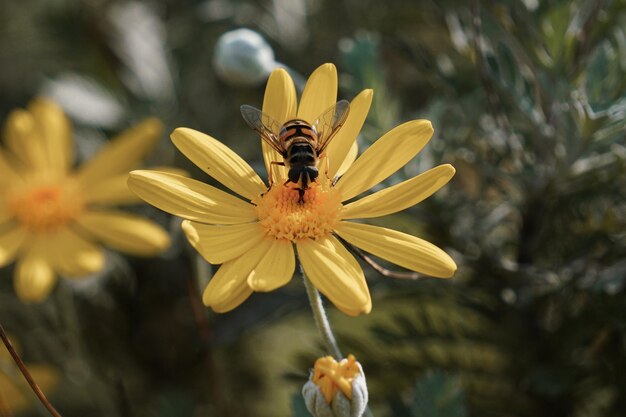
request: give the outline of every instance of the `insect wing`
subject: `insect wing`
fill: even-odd
[[[264,141],[280,154],[284,156],[286,150],[282,147],[278,137],[278,133],[281,129],[282,125],[270,116],[255,107],[248,105],[242,105],[240,108],[243,118],[248,125],[259,134]]]
[[[349,102],[346,100],[341,100],[325,111],[318,119],[314,121],[312,125],[318,133],[318,142],[317,151],[318,155],[321,155],[334,136],[345,122],[349,113]]]

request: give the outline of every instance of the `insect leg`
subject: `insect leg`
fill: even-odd
[[[328,177],[329,167],[329,158],[327,155],[325,158],[325,174],[326,178],[330,178]]]

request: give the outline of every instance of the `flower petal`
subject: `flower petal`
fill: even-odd
[[[220,224],[236,224],[245,223],[257,220],[257,215],[253,205],[214,187],[196,180],[173,174],[156,171],[138,170],[130,173],[128,182],[129,188],[145,201],[160,209],[177,216],[203,223]]]
[[[451,165],[445,164],[431,169],[413,178],[387,188],[348,204],[344,206],[342,213],[342,219],[370,218],[383,216],[400,211],[417,204],[431,195],[448,183],[456,171]]]
[[[204,224],[185,220],[182,224],[182,228],[191,244],[200,254],[204,259],[213,264],[220,264],[242,256],[253,247],[257,245],[264,237],[264,233],[258,222],[240,224],[229,226],[217,226]]]
[[[449,255],[436,246],[426,241],[404,233],[382,227],[348,222],[339,222],[334,229],[337,234],[351,244],[363,250],[388,261],[408,269],[434,277],[445,278],[451,277],[456,270],[456,264]]]
[[[312,123],[326,110],[337,102],[337,87],[338,87],[336,67],[333,64],[327,63],[318,67],[310,76],[305,85],[297,112],[297,117],[306,121]]]
[[[274,240],[271,247],[265,254],[258,264],[249,275],[247,279],[248,284],[252,290],[260,292],[269,292],[285,285],[290,281],[293,275],[295,267],[295,256],[292,243],[284,240]]]
[[[15,270],[14,283],[15,291],[18,297],[22,302],[29,303],[35,303],[40,302],[46,299],[52,290],[56,282],[57,278],[50,263],[45,260],[45,258],[36,254],[31,253],[19,259]]]
[[[121,252],[139,256],[153,256],[165,250],[170,244],[169,236],[165,230],[154,222],[132,214],[116,211],[86,211],[77,220],[78,224],[98,239],[110,247]]]
[[[28,234],[24,228],[20,227],[15,227],[5,231],[0,236],[0,267],[4,266],[13,261],[18,251],[22,246]]]
[[[341,171],[345,161],[349,160],[350,165],[355,160],[358,149],[356,147],[356,140],[362,128],[370,108],[373,96],[373,91],[369,89],[365,89],[351,101],[349,114],[347,120],[334,137],[328,147],[325,153],[329,158],[329,178],[333,178],[344,173],[345,169]]]
[[[230,297],[225,301],[221,303],[216,303],[210,306],[215,312],[220,313],[225,313],[230,311],[242,304],[253,292],[253,291],[244,280],[238,287],[232,289]]]
[[[344,159],[341,165],[335,174],[336,177],[341,177],[351,166],[357,158],[358,154],[358,146],[357,142],[354,142],[348,153]]]
[[[342,195],[344,201],[348,200],[379,183],[394,173],[403,166],[421,150],[432,136],[433,130],[430,122],[426,120],[415,120],[403,124],[395,128],[386,134],[369,147],[356,161],[338,182],[336,187]]]
[[[249,164],[233,151],[221,142],[209,136],[195,130],[186,128],[177,128],[171,135],[172,141],[179,150],[196,165],[209,175],[230,189],[251,201],[267,190],[266,186]]]
[[[304,240],[297,242],[298,255],[306,275],[312,282],[338,309],[351,316],[356,316],[362,313],[369,313],[371,309],[371,299],[362,269],[354,258],[336,238],[331,236],[320,241]]]
[[[88,205],[92,204],[117,205],[136,204],[142,200],[128,187],[128,172],[123,173],[106,178],[99,182],[88,187],[84,187],[80,192],[84,203]],[[176,167],[152,167],[153,170],[175,174],[183,176],[189,176],[186,171],[177,168]]]
[[[12,158],[5,151],[0,149],[0,185],[10,184],[14,184],[18,180],[19,176],[15,166],[14,166]]]
[[[248,287],[247,278],[250,273],[256,266],[264,255],[269,251],[272,245],[272,240],[268,239],[264,239],[257,244],[244,255],[227,262],[223,264],[209,282],[203,293],[203,303],[207,306],[211,307],[229,304],[234,300],[240,298],[245,291],[241,290],[243,286]]]
[[[55,234],[41,239],[39,243],[49,257],[54,270],[64,276],[72,278],[78,278],[86,276],[102,270],[105,263],[105,256],[103,248],[87,240],[70,229],[63,229]]]
[[[87,187],[83,187],[81,191],[81,195],[85,204],[108,204],[112,205],[117,204],[131,204],[141,201],[138,196],[129,189],[128,184],[128,173],[123,173],[112,176],[100,181],[95,184],[91,184]]]
[[[46,151],[41,134],[38,130],[35,119],[31,113],[25,110],[18,109],[11,112],[7,118],[4,131],[5,142],[9,150],[25,165],[29,168],[44,171],[49,174]]]
[[[272,72],[268,80],[264,96],[262,111],[281,124],[296,117],[297,97],[294,82],[285,69],[279,68]],[[287,178],[287,172],[285,167],[274,165],[270,166],[270,162],[276,161],[281,163],[283,158],[279,154],[263,141],[262,142],[263,157],[268,174],[271,168],[273,177],[277,181],[282,178]]]
[[[157,142],[163,129],[162,123],[157,118],[148,118],[123,132],[108,143],[89,161],[80,168],[77,174],[77,178],[80,183],[87,186],[91,185],[105,178],[110,176],[127,172],[133,168],[147,155]]]
[[[46,157],[46,164],[52,171],[60,173],[66,173],[73,161],[73,142],[71,125],[62,108],[52,101],[44,98],[39,98],[34,100],[29,104],[28,109],[33,116],[37,131],[40,135],[41,145],[44,150],[43,152]]]

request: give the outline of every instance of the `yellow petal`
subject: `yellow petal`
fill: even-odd
[[[0,203],[0,227],[5,227],[4,223],[11,221],[14,217],[13,213],[10,212],[4,207]]]
[[[27,233],[25,229],[21,227],[15,227],[4,231],[0,236],[0,267],[4,266],[13,261],[19,249],[21,248],[24,241],[27,236]]]
[[[170,244],[169,236],[165,230],[157,224],[151,221],[132,214],[116,211],[87,211],[78,218],[77,223],[103,243],[116,250],[133,255],[142,256],[153,256],[165,250]]]
[[[307,276],[319,291],[323,294],[339,309],[350,316],[354,316],[371,311],[371,299],[362,269],[354,258],[338,240],[332,236],[319,241],[305,240],[297,242],[298,255]]]
[[[257,220],[257,216],[253,205],[214,187],[196,180],[173,174],[155,171],[138,170],[130,173],[128,184],[131,190],[145,201],[162,210],[177,216],[203,223],[216,224],[236,224],[245,223]]]
[[[157,118],[148,118],[123,132],[108,143],[89,161],[80,168],[77,174],[77,178],[81,184],[88,186],[108,177],[127,172],[136,166],[151,150],[158,140],[163,129],[162,123]]]
[[[258,222],[240,224],[229,226],[217,226],[204,224],[185,220],[182,224],[183,229],[192,246],[201,254],[204,259],[213,264],[220,264],[231,260],[243,255],[253,247],[257,245],[264,237],[264,233]]]
[[[306,121],[312,123],[326,110],[337,102],[337,74],[336,67],[332,64],[328,63],[320,66],[311,74],[305,85],[297,112],[297,117]]]
[[[8,117],[5,126],[4,134],[7,147],[25,166],[32,170],[44,171],[49,174],[46,151],[43,145],[43,137],[37,128],[37,124],[32,114],[26,110],[18,109],[11,112]]]
[[[52,171],[60,173],[66,173],[73,161],[73,144],[71,124],[60,106],[50,100],[43,98],[39,98],[34,100],[29,104],[28,108],[34,119],[37,131],[39,132],[41,143],[43,147],[47,165]]]
[[[15,270],[14,285],[16,294],[21,301],[27,303],[36,303],[45,300],[48,296],[53,288],[57,278],[54,273],[52,266],[41,256],[37,254],[29,254],[19,259]]]
[[[0,149],[0,184],[14,184],[18,179],[18,173],[15,166],[15,161],[5,151]]]
[[[63,229],[52,235],[41,237],[39,244],[49,258],[51,264],[55,271],[66,277],[75,278],[80,278],[102,270],[104,266],[105,260],[104,250],[99,246],[87,240],[70,229]]]
[[[368,218],[379,217],[400,211],[419,203],[447,184],[454,174],[455,170],[451,165],[445,164],[431,169],[418,176],[382,190],[351,203],[344,206],[342,213],[342,218],[347,219]]]
[[[297,96],[293,80],[284,68],[280,68],[275,70],[271,73],[267,83],[263,102],[262,111],[281,124],[296,117]],[[282,156],[275,151],[263,141],[262,143],[263,157],[265,162],[266,170],[269,174],[271,167],[274,180],[277,181],[288,176],[285,167],[274,165],[270,166],[270,161],[282,162]]]
[[[355,161],[358,155],[358,146],[357,142],[354,142],[348,153],[344,159],[343,162],[335,174],[336,177],[340,177],[346,172]]]
[[[138,203],[142,200],[128,187],[128,172],[109,177],[88,187],[84,187],[81,191],[81,195],[85,204],[121,205]],[[183,176],[188,176],[187,172],[181,169],[163,166],[164,167],[154,167],[151,169]]]
[[[432,136],[433,130],[430,122],[426,120],[415,120],[403,124],[395,128],[386,134],[369,147],[356,161],[339,181],[336,186],[342,195],[343,201],[347,200],[369,189],[394,173],[408,162],[422,149]]]
[[[266,186],[250,165],[228,147],[219,141],[209,136],[195,130],[186,128],[177,128],[171,135],[171,139],[177,148],[196,165],[209,175],[230,189],[251,201],[267,190]]]
[[[230,311],[242,304],[253,292],[253,291],[244,280],[238,287],[233,289],[230,297],[225,301],[221,303],[216,303],[210,306],[215,312],[220,313],[225,313]]]
[[[139,197],[129,189],[127,182],[128,180],[128,173],[121,173],[107,178],[87,187],[83,187],[81,191],[81,195],[85,204],[107,204],[111,205],[118,204],[131,204],[140,201]]]
[[[422,239],[400,232],[377,226],[347,222],[340,222],[335,228],[335,232],[346,241],[363,250],[388,261],[408,269],[434,277],[445,278],[451,277],[456,270],[456,264],[449,255],[436,246]]]
[[[265,254],[258,264],[252,271],[247,279],[248,284],[252,290],[260,292],[269,292],[285,285],[290,281],[293,275],[295,267],[295,256],[292,243],[284,240],[274,240],[271,247]]]
[[[223,264],[212,278],[203,293],[203,303],[207,306],[213,307],[216,305],[222,305],[231,303],[233,299],[241,298],[242,286],[248,287],[247,278],[251,271],[254,269],[261,259],[271,247],[272,240],[268,239],[264,239],[251,249],[244,255]]]
[[[355,160],[358,150],[356,146],[356,140],[361,130],[370,108],[373,96],[373,91],[369,89],[363,91],[352,100],[348,117],[345,123],[336,134],[329,145],[325,153],[329,156],[329,178],[334,178],[335,176],[342,175]]]

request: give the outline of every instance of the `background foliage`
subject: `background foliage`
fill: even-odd
[[[355,353],[366,370],[375,416],[619,417],[626,411],[625,230],[626,1],[618,0],[465,2],[344,0],[184,1],[25,0],[0,2],[0,114],[4,120],[10,110],[43,93],[60,101],[73,120],[79,155],[87,158],[110,136],[143,116],[156,115],[171,129],[186,125],[221,139],[262,171],[258,144],[240,119],[238,108],[243,102],[260,107],[264,83],[229,82],[216,76],[214,49],[220,35],[243,26],[259,32],[273,49],[276,59],[304,77],[324,61],[338,63],[341,97],[350,99],[363,88],[375,88],[374,103],[359,143],[363,148],[398,123],[415,118],[430,118],[437,132],[427,148],[389,182],[397,182],[439,163],[451,162],[458,174],[446,188],[418,206],[378,222],[422,236],[444,248],[456,258],[460,270],[452,281],[394,281],[367,270],[375,303],[372,315],[353,319],[331,311],[343,350]],[[170,228],[175,245],[157,260],[131,259],[110,253],[106,273],[77,282],[61,282],[51,299],[38,306],[24,306],[13,296],[10,267],[0,272],[0,315],[3,324],[20,343],[26,362],[56,367],[60,379],[49,395],[64,417],[304,416],[298,394],[314,359],[322,353],[299,279],[275,293],[256,295],[232,313],[217,316],[198,304],[196,272],[210,267],[198,261],[180,234],[178,221],[147,207],[136,207]],[[176,164],[207,180],[175,150],[165,136],[151,164]],[[25,393],[32,406],[14,411],[21,416],[45,416],[32,395]],[[9,362],[2,360],[0,369],[10,373]]]

